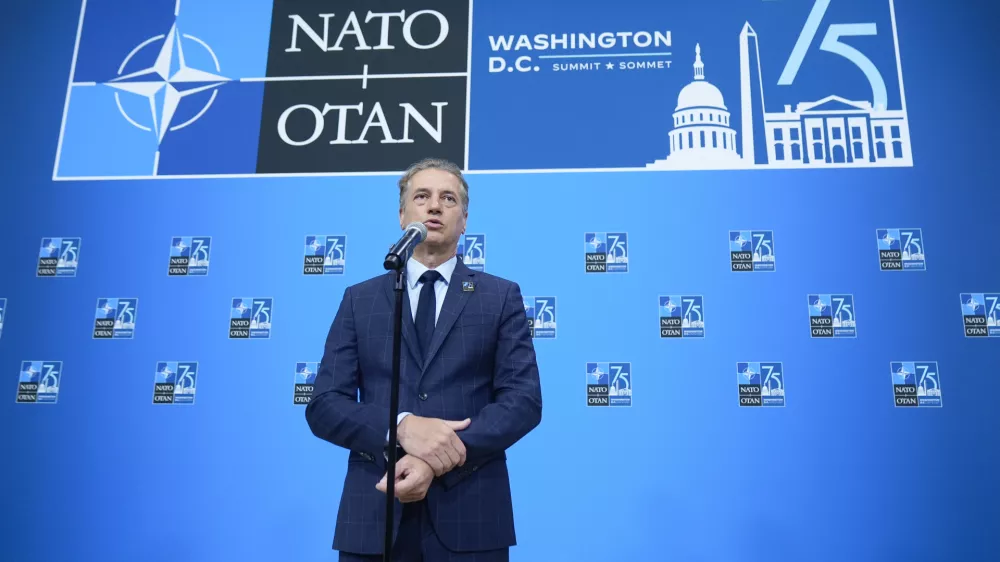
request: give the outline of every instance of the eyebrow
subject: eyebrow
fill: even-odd
[[[430,191],[430,188],[424,187],[413,187],[413,194],[415,195],[423,192],[425,193]],[[444,188],[446,189],[442,189],[441,193],[444,194],[456,195],[456,193],[453,189],[449,188]]]

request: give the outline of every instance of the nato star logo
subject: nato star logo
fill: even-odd
[[[215,100],[216,90],[199,112],[183,123],[175,124],[174,118],[178,108],[184,98],[196,93],[216,89],[231,79],[218,74],[221,70],[216,56],[208,45],[195,37],[181,33],[175,22],[166,35],[157,35],[140,44],[128,54],[118,69],[118,77],[106,82],[106,86],[116,89],[115,100],[121,113],[131,124],[140,129],[153,132],[161,144],[167,132],[184,128],[199,119],[209,108]],[[215,66],[215,73],[190,67],[186,63],[181,38],[189,40],[203,47],[210,54]],[[127,113],[123,108],[119,96],[121,92],[146,98],[150,109],[151,127],[142,124]],[[134,56],[160,41],[159,54],[151,67],[123,74]]]

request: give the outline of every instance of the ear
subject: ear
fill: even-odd
[[[400,209],[399,214],[399,220],[400,228],[402,231],[405,227],[403,222],[404,218],[404,213],[403,209]]]

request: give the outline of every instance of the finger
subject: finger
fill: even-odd
[[[447,462],[446,460],[447,456],[440,452],[436,452],[431,456],[432,460],[427,463],[433,468],[435,476],[440,476],[447,472]]]
[[[454,451],[458,457],[455,462],[459,466],[463,466],[467,457],[467,452],[464,444],[458,436],[453,434],[450,442]]]
[[[425,497],[429,482],[415,478],[411,478],[406,487],[400,489],[400,493],[396,494],[397,498],[405,502],[419,501]]]
[[[471,418],[467,418],[461,421],[452,421],[444,420],[444,423],[454,431],[462,430],[468,427],[471,422]]]
[[[387,479],[384,475],[381,480],[377,483],[376,488],[377,489],[382,492],[385,493],[387,492]]]
[[[411,493],[415,485],[412,478],[408,478],[397,482],[395,488],[395,496],[401,499],[405,497]]]
[[[461,453],[456,449],[453,438],[452,440],[449,440],[448,446],[444,447],[443,450],[444,453],[447,457],[448,463],[447,468],[449,469],[453,467],[461,461]]]
[[[443,452],[436,452],[435,457],[436,463],[432,464],[432,467],[436,476],[440,476],[444,474],[449,471],[448,463],[448,459],[447,455]]]
[[[440,462],[436,457],[436,453],[432,450],[430,450],[424,456],[419,457],[424,463],[428,465],[435,474],[441,469]]]

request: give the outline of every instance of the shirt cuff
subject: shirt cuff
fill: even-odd
[[[397,416],[397,427],[406,416],[411,415],[411,412],[400,412]],[[388,429],[386,435],[385,439],[385,443],[388,444],[389,438],[389,432]]]

